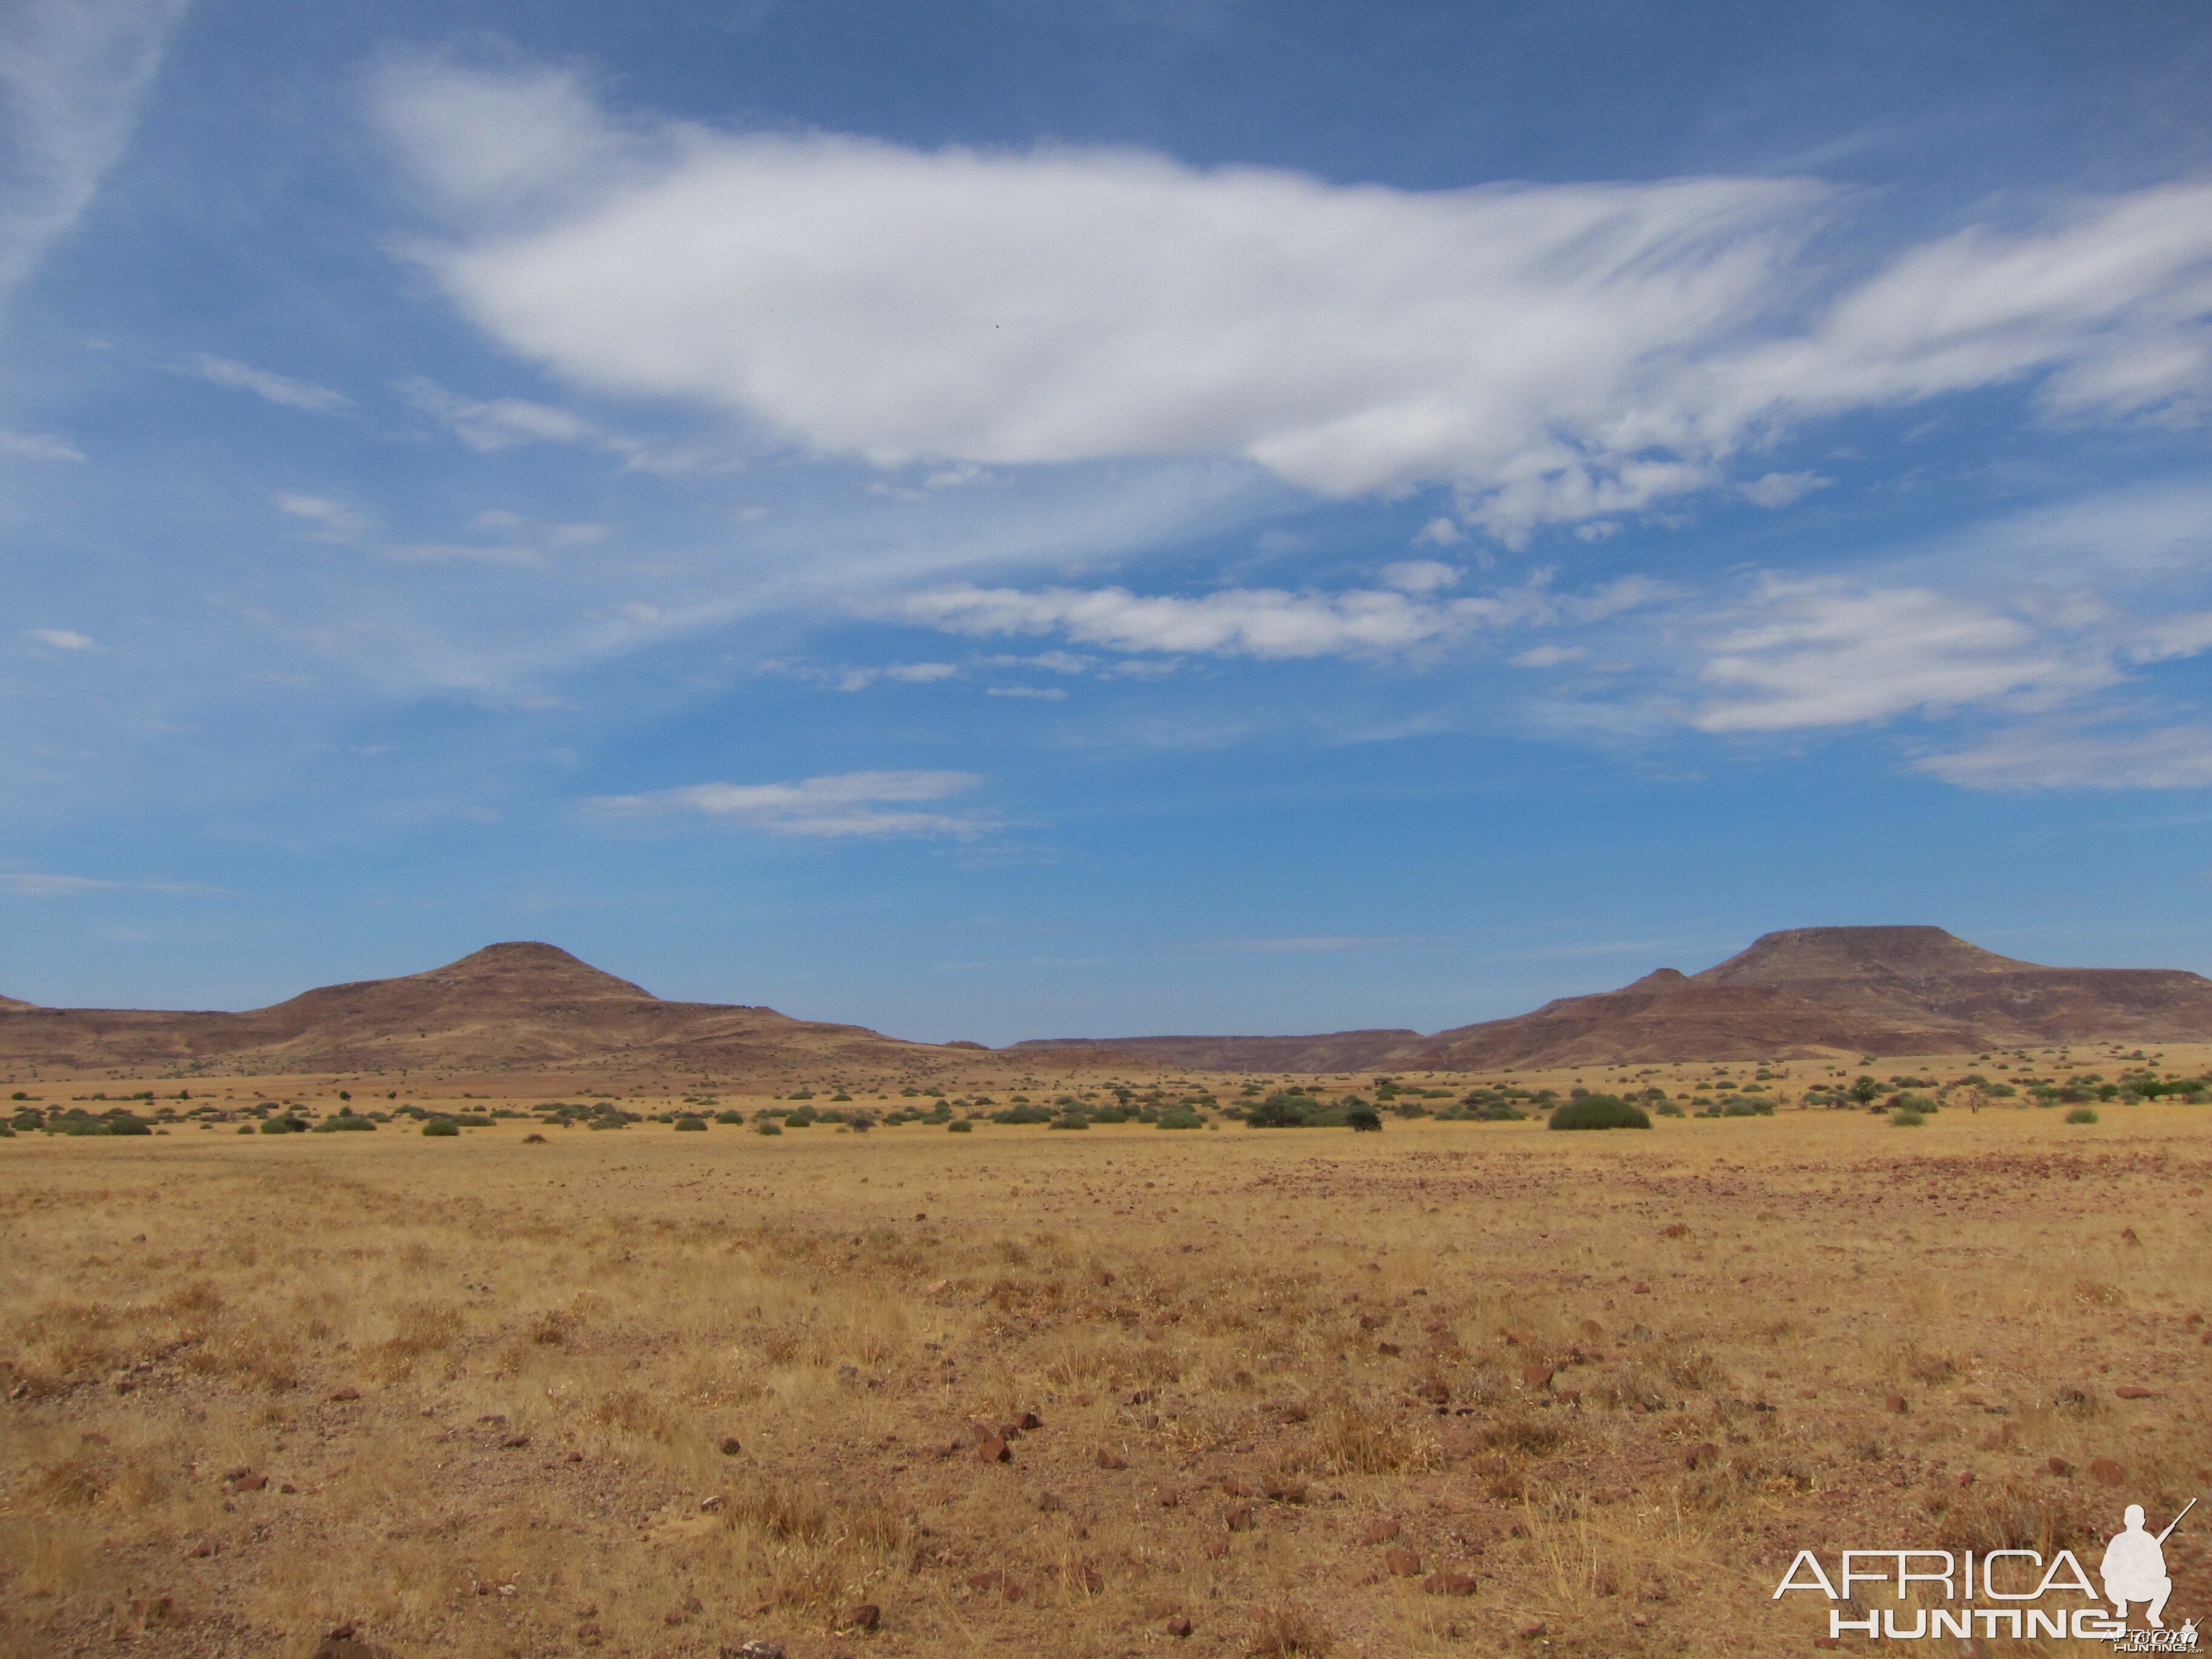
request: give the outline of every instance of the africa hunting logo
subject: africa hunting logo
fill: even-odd
[[[2047,1563],[2039,1552],[2016,1548],[1959,1553],[1940,1550],[1848,1550],[1841,1553],[1837,1577],[1832,1578],[1814,1551],[1800,1550],[1773,1594],[1775,1601],[1793,1591],[1814,1592],[1864,1611],[1864,1617],[1849,1618],[1842,1607],[1830,1608],[1828,1636],[1832,1643],[1850,1633],[1874,1639],[2069,1638],[2111,1641],[2116,1653],[2197,1653],[2199,1629],[2193,1620],[2169,1629],[2163,1616],[2173,1588],[2162,1553],[2164,1543],[2197,1502],[2193,1498],[2161,1532],[2149,1534],[2142,1505],[2129,1504],[2100,1562],[2100,1593],[2072,1550],[2060,1549]],[[1923,1602],[1911,1608],[1909,1623],[1899,1607],[1869,1607],[1861,1586],[1893,1584],[1900,1604],[1922,1586]],[[2042,1605],[2046,1596],[2087,1598],[2088,1606]],[[2130,1608],[2141,1606],[2143,1624],[2130,1626]],[[1942,1606],[1924,1604],[1939,1590]]]

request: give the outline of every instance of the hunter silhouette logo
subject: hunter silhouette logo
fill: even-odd
[[[1814,1591],[1840,1605],[1829,1608],[1829,1644],[1851,1633],[1873,1640],[1911,1641],[1931,1638],[2071,1638],[2109,1641],[2118,1652],[2197,1653],[2198,1630],[2193,1620],[2168,1630],[2162,1618],[2173,1588],[2162,1547],[2197,1503],[2193,1498],[2161,1532],[2150,1534],[2142,1504],[2126,1506],[2121,1531],[2112,1536],[2099,1564],[2102,1595],[2074,1551],[2062,1548],[2047,1559],[2035,1550],[2014,1547],[1959,1553],[1931,1549],[1844,1550],[1832,1578],[1814,1550],[1800,1550],[1772,1595],[1776,1601],[1792,1591]],[[2143,1608],[2144,1627],[2130,1628],[2130,1608]],[[1894,1586],[1894,1606],[1880,1606],[1887,1597],[1874,1585]]]

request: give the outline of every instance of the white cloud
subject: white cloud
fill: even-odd
[[[251,392],[276,404],[313,412],[328,412],[348,406],[351,400],[338,391],[204,352],[194,360],[194,372],[212,383],[228,388]]]
[[[599,423],[569,410],[515,397],[478,401],[453,392],[423,377],[415,376],[398,382],[396,388],[410,404],[441,422],[466,446],[482,454],[494,454],[538,442],[586,447],[618,458],[628,469],[665,474],[688,473],[708,464],[705,452],[656,446]],[[603,530],[602,526],[574,526],[588,533]]]
[[[1451,518],[1438,516],[1429,520],[1413,538],[1414,545],[1449,546],[1465,541],[1465,532]]]
[[[887,665],[881,672],[885,678],[905,684],[927,684],[957,677],[961,672],[956,665],[937,662],[917,662]]]
[[[953,814],[904,810],[909,804],[939,801],[966,791],[981,781],[976,775],[954,771],[890,770],[818,776],[795,782],[760,785],[701,784],[647,793],[598,799],[588,805],[598,814],[623,819],[695,813],[730,825],[781,834],[823,837],[932,835],[972,836],[995,827],[994,821],[981,814]]]
[[[1692,723],[1708,732],[1767,731],[1876,721],[1917,709],[1934,713],[2000,702],[2042,702],[2111,683],[2114,673],[2102,657],[2068,653],[2049,643],[2025,621],[1972,601],[1922,588],[1848,588],[1834,582],[1772,580],[1764,587],[1746,624],[1714,641],[1700,678],[1730,694],[1704,704]]]
[[[1754,504],[1770,509],[1785,507],[1813,491],[1832,486],[1833,481],[1808,471],[1786,473],[1771,472],[1737,486],[1739,494]]]
[[[2212,727],[2190,726],[2127,736],[2024,728],[2002,733],[1971,750],[1927,757],[1916,763],[1916,769],[1965,787],[1991,790],[2067,787],[2128,788],[2180,788],[2212,787]]]
[[[120,884],[112,881],[52,873],[0,873],[0,890],[12,896],[38,897],[66,896],[117,889]]]
[[[589,387],[676,397],[728,409],[814,453],[946,469],[1138,457],[1237,457],[1326,496],[1449,485],[1466,520],[1514,542],[1540,523],[1620,514],[1725,482],[1735,457],[1795,419],[2039,375],[2045,406],[2073,416],[2178,408],[2212,383],[2202,326],[2212,266],[2212,185],[2176,185],[2083,205],[2048,228],[2008,236],[1978,228],[1907,252],[1853,290],[1806,261],[1803,251],[1837,194],[1811,181],[1734,178],[1415,192],[1241,166],[1203,170],[1128,150],[921,151],[838,135],[725,134],[688,124],[615,121],[562,73],[472,74],[431,65],[387,78],[381,116],[451,228],[419,253],[465,313],[503,343]],[[1818,481],[1771,473],[1745,487],[1759,500]]]
[[[366,515],[328,498],[300,493],[279,492],[271,497],[274,505],[282,512],[317,526],[324,539],[351,542],[372,532],[374,523]]]
[[[172,32],[186,9],[185,0],[18,0],[0,11],[0,299],[27,276],[51,246],[75,225],[131,136],[144,94],[158,69]]]
[[[2195,656],[2212,647],[2212,612],[2196,612],[2167,617],[2151,626],[2128,650],[2129,658],[2137,662],[2147,663]]]
[[[1062,687],[1037,687],[1017,684],[986,687],[986,695],[990,696],[1054,701],[1065,700],[1069,693]]]
[[[1199,653],[1273,658],[1388,655],[1452,641],[1480,628],[1571,619],[1593,620],[1651,600],[1668,591],[1642,578],[1628,578],[1582,596],[1556,596],[1545,590],[1541,572],[1537,581],[1497,594],[1444,602],[1382,590],[1353,590],[1333,595],[1272,589],[1235,589],[1194,598],[1137,595],[1124,588],[1021,590],[957,585],[911,596],[895,607],[907,619],[958,634],[978,635],[1061,632],[1080,642],[1125,652]]]
[[[1407,593],[1422,594],[1456,585],[1464,573],[1454,567],[1434,560],[1398,562],[1384,566],[1381,574],[1385,586]]]
[[[97,649],[94,641],[81,632],[63,629],[35,628],[27,630],[27,636],[53,648],[75,652],[87,652]]]
[[[15,455],[28,459],[82,463],[88,459],[82,450],[66,440],[52,434],[25,433],[0,429],[0,454]]]
[[[1529,668],[1546,668],[1582,659],[1588,654],[1583,647],[1546,645],[1530,648],[1513,655],[1508,659],[1513,665]]]

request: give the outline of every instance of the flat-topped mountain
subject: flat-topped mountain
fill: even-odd
[[[2135,1043],[2212,1040],[2212,979],[2178,969],[2053,969],[1990,953],[1934,926],[1797,928],[1766,934],[1738,955],[1693,975],[1661,968],[1620,990],[1558,1000],[1526,1014],[1443,1030],[1428,1037],[1385,1031],[1271,1038],[1127,1038],[1095,1046],[1168,1064],[1208,1069],[1467,1070],[1600,1063],[1948,1052],[2100,1039]],[[1308,1066],[1306,1055],[1335,1056],[1326,1068]]]
[[[1935,927],[1814,927],[1768,933],[1741,953],[1693,975],[1663,967],[1618,990],[1557,1000],[1528,1013],[1424,1035],[1407,1029],[1367,1030],[1299,1036],[1171,1036],[1026,1042],[997,1052],[1001,1064],[1087,1066],[1143,1063],[1177,1068],[1287,1072],[1464,1070],[1690,1060],[1954,1052],[2103,1039],[2137,1043],[2212,1040],[2212,980],[2181,970],[2056,969],[1992,954]],[[795,1020],[767,1007],[665,1001],[547,944],[507,942],[421,974],[321,988],[269,1007],[241,1013],[51,1009],[0,997],[0,1064],[29,1067],[291,1072],[614,1067],[651,1073],[690,1067],[761,1076],[842,1064],[891,1068],[955,1057],[945,1047],[904,1042],[861,1027]]]
[[[906,1044],[861,1027],[795,1020],[766,1007],[666,1001],[548,944],[505,942],[422,974],[320,988],[269,1007],[241,1013],[46,1009],[14,1002],[0,1007],[0,1062],[71,1068],[207,1068],[256,1073],[403,1069],[471,1070],[610,1064],[654,1070],[679,1066],[758,1072],[839,1060],[883,1065],[936,1052],[932,1045]]]

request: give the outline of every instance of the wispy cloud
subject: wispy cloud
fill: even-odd
[[[975,635],[1060,633],[1075,641],[1115,650],[1270,658],[1381,657],[1451,642],[1480,629],[1571,620],[1594,621],[1656,601],[1673,590],[1644,577],[1627,577],[1581,594],[1554,593],[1546,572],[1523,585],[1481,596],[1444,601],[1394,590],[1352,590],[1334,594],[1271,589],[1235,589],[1192,597],[1138,595],[1125,588],[1021,590],[957,585],[913,595],[896,605],[895,615],[947,631]]]
[[[95,641],[89,636],[74,629],[50,628],[35,628],[26,630],[27,636],[52,648],[73,652],[89,652],[97,649]]]
[[[88,459],[82,451],[69,441],[52,434],[26,433],[0,429],[0,454],[19,456],[26,459],[76,463],[82,463]]]
[[[155,77],[173,28],[186,9],[186,0],[19,0],[0,11],[0,299],[3,299],[37,264],[50,246],[76,224],[131,138],[145,92]]]
[[[193,361],[193,373],[217,386],[249,392],[278,405],[313,412],[331,412],[348,406],[352,400],[338,391],[211,354],[201,353]]]
[[[193,884],[126,881],[51,872],[0,872],[0,893],[20,897],[67,897],[107,892],[136,892],[169,896],[222,896],[223,889]]]
[[[1372,951],[1456,942],[1462,935],[1345,936],[1322,935],[1274,938],[1225,939],[1195,941],[1183,948],[1193,951],[1211,954],[1304,954]]]
[[[631,819],[693,815],[732,826],[778,834],[830,838],[946,835],[969,838],[996,827],[996,820],[982,813],[947,813],[909,810],[914,804],[939,801],[966,792],[982,781],[975,774],[940,770],[884,770],[817,776],[798,781],[752,785],[708,783],[638,794],[598,798],[586,804],[589,812],[608,818]]]
[[[628,468],[670,475],[696,471],[709,463],[705,451],[659,447],[602,424],[573,410],[520,398],[470,398],[453,392],[419,375],[400,381],[397,389],[410,405],[437,420],[468,447],[483,454],[493,454],[532,444],[549,443],[584,447],[618,458]]]
[[[2020,790],[2056,788],[2191,788],[2212,787],[2212,726],[2192,725],[2135,733],[2027,726],[2000,733],[1970,749],[1925,757],[1916,763],[1916,769],[1966,787],[1987,790]]]
[[[1825,267],[1819,238],[1843,193],[1806,179],[1731,178],[1409,191],[1255,167],[1195,168],[1131,150],[923,151],[837,134],[717,133],[692,124],[611,118],[574,76],[543,69],[482,74],[425,64],[386,77],[379,107],[451,233],[422,255],[462,310],[504,343],[583,384],[720,405],[811,451],[891,466],[1008,466],[1145,457],[1237,458],[1333,498],[1441,484],[1458,495],[1460,520],[1516,543],[1541,524],[1606,520],[1725,484],[1778,507],[1825,482],[1806,471],[1733,479],[1738,460],[1804,420],[2019,381],[2057,418],[2182,417],[2212,390],[2212,346],[2202,327],[2212,258],[2212,184],[2186,183],[2078,203],[2027,227],[1972,226],[1895,254],[1862,279]]]

